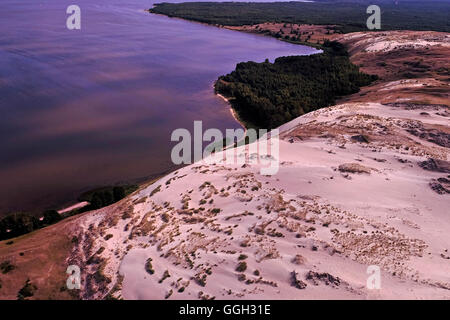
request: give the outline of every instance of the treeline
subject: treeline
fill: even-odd
[[[275,128],[305,113],[334,104],[337,97],[352,94],[358,92],[360,87],[369,84],[377,78],[360,72],[358,67],[351,63],[347,52],[341,43],[326,41],[323,46],[324,53],[306,56],[293,56],[277,58],[274,63],[267,62],[259,63],[251,62],[239,63],[234,71],[227,75],[219,77],[215,85],[215,91],[229,98],[241,120],[253,127],[269,129]]]
[[[267,22],[273,22],[303,24],[328,24],[337,25],[337,30],[344,33],[359,31],[368,31],[366,24],[368,16],[366,10],[369,5],[379,5],[382,11],[381,16],[381,30],[429,30],[450,32],[449,14],[450,10],[450,2],[442,0],[415,1],[407,0],[396,1],[392,0],[323,0],[313,2],[281,2],[259,3],[231,2],[198,2],[176,3],[160,3],[148,11],[155,13],[211,24],[235,26],[250,25]]]
[[[0,220],[0,240],[4,240],[23,235],[44,227],[48,226],[68,217],[88,211],[99,209],[110,205],[122,199],[131,193],[137,190],[138,186],[134,185],[127,185],[125,186],[103,187],[83,193],[78,199],[79,202],[86,201],[90,203],[87,206],[64,213],[60,214],[55,210],[48,210],[43,212],[42,215],[43,219],[41,220],[35,216],[27,213],[14,213],[7,216]]]
[[[90,203],[89,206],[82,208],[84,212],[85,211],[95,210],[103,207],[108,206],[122,199],[127,195],[137,190],[138,187],[135,185],[128,185],[124,186],[104,187],[86,192],[79,196],[78,201],[82,202],[85,201]]]

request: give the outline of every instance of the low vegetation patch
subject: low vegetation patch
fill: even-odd
[[[347,163],[339,166],[339,168],[338,168],[340,172],[355,173],[363,173],[370,174],[372,170],[371,168],[361,165],[357,163]]]
[[[237,265],[236,270],[238,272],[244,272],[247,268],[247,263],[244,261],[241,262]]]
[[[32,297],[37,289],[37,286],[31,283],[29,279],[28,278],[25,284],[19,291],[17,296],[19,300],[23,300],[29,297]]]
[[[145,270],[151,275],[153,275],[155,272],[154,268],[153,270],[152,262],[152,258],[148,258],[145,264]]]
[[[163,281],[171,276],[168,270],[165,270],[165,271],[162,277],[159,281],[159,283],[162,283]]]

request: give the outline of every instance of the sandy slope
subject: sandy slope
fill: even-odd
[[[280,144],[280,170],[275,176],[261,176],[258,163],[250,163],[245,166],[216,163],[211,165],[199,163],[184,168],[156,182],[115,207],[107,208],[84,218],[84,238],[82,252],[89,253],[85,258],[95,261],[86,265],[94,272],[98,265],[102,266],[102,277],[84,279],[90,290],[85,291],[85,298],[102,297],[115,286],[112,296],[128,299],[162,299],[235,298],[288,299],[345,298],[354,299],[377,298],[450,298],[450,270],[448,250],[450,246],[448,210],[450,203],[448,185],[440,185],[447,193],[441,194],[432,189],[431,184],[449,175],[448,149],[409,133],[411,124],[416,128],[439,128],[448,124],[448,107],[424,106],[413,110],[407,105],[388,106],[375,103],[341,105],[307,114],[283,126]],[[378,265],[382,270],[382,290],[367,290],[367,265]],[[438,160],[442,172],[426,170],[418,164],[430,158]],[[147,273],[145,266],[149,257],[154,274]],[[246,263],[246,270],[235,271],[241,261]],[[171,276],[161,282],[166,271]],[[369,142],[361,141],[360,133]],[[293,281],[294,271],[298,282]]]
[[[280,164],[279,172],[272,176],[261,175],[259,157],[249,157],[248,164],[197,163],[179,170],[157,181],[117,204],[80,217],[73,229],[79,240],[69,262],[80,265],[84,271],[82,298],[169,299],[406,299],[450,299],[450,221],[448,217],[450,205],[450,144],[448,80],[444,56],[448,51],[448,34],[406,31],[345,35],[338,40],[348,45],[353,63],[361,63],[366,72],[377,72],[381,79],[353,96],[343,99],[345,103],[302,116],[280,127],[280,155],[272,160]],[[368,265],[381,267],[381,290],[369,290],[366,286]],[[420,55],[425,49],[429,60],[421,60]],[[245,154],[245,147],[239,147],[238,154]],[[389,42],[400,42],[406,46],[393,45]]]

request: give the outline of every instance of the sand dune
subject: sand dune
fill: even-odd
[[[411,125],[427,128],[448,124],[447,107],[436,107],[432,113],[427,106],[411,111],[408,105],[387,106],[376,103],[358,103],[340,105],[308,114],[281,127],[280,156],[280,170],[275,176],[260,176],[260,164],[250,162],[246,165],[214,164],[197,163],[179,170],[156,182],[115,207],[104,209],[84,217],[80,250],[90,262],[86,266],[94,271],[100,264],[103,276],[84,279],[91,289],[85,292],[85,298],[101,298],[113,289],[113,296],[128,299],[295,299],[450,298],[449,236],[450,222],[447,217],[450,201],[448,188],[443,194],[435,191],[431,184],[448,177],[448,173],[425,169],[421,163],[431,158],[448,165],[448,149],[408,132]],[[377,265],[382,269],[381,290],[366,289],[368,265]]]

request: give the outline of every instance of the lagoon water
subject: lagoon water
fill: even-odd
[[[237,63],[243,61],[262,61],[288,55],[311,54],[315,49],[290,44],[267,37],[237,32],[152,14],[144,11],[152,6],[152,2],[143,0],[2,0],[0,4],[0,166],[0,215],[13,211],[37,211],[50,207],[58,208],[75,199],[81,191],[103,185],[137,181],[170,169],[171,132],[177,128],[193,129],[193,120],[203,120],[203,128],[239,128],[225,102],[214,94],[212,85],[218,76],[232,71]],[[81,7],[81,30],[68,30],[66,26],[66,9],[71,3]]]

